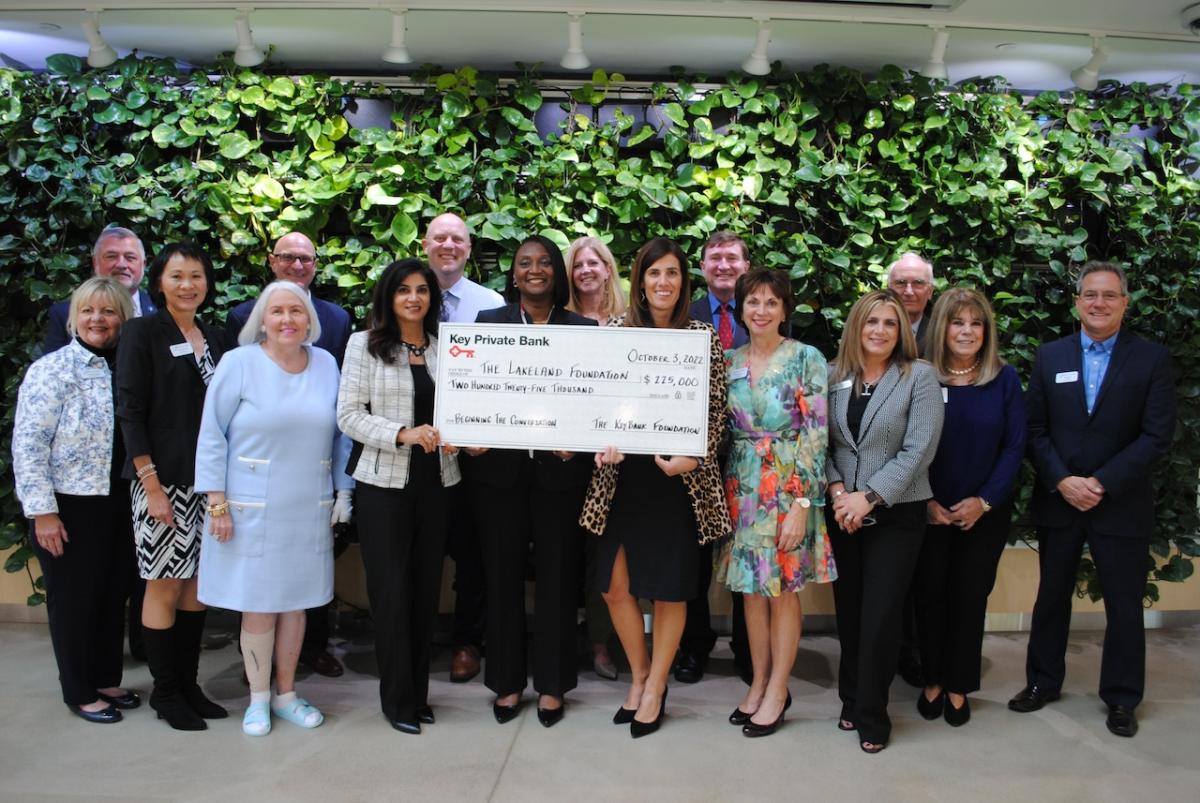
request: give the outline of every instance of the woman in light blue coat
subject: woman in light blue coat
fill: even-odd
[[[207,393],[197,450],[195,490],[208,496],[206,536],[199,569],[199,598],[207,604],[243,612],[241,644],[252,699],[243,721],[244,733],[264,736],[271,728],[271,713],[308,729],[324,721],[319,710],[294,694],[294,677],[305,624],[304,610],[329,603],[333,593],[332,523],[349,520],[351,479],[344,474],[350,444],[336,429],[336,405],[339,377],[334,357],[311,344],[320,336],[320,325],[306,290],[293,283],[282,281],[271,283],[262,293],[238,339],[243,346],[224,355]],[[277,694],[270,697],[271,661],[275,661]]]

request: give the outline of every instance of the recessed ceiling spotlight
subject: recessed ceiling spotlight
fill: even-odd
[[[87,62],[91,67],[100,68],[108,67],[116,61],[118,56],[114,50],[102,37],[99,25],[99,10],[94,10],[82,21],[81,25],[89,44],[89,49],[87,57]]]
[[[756,18],[758,25],[755,45],[751,53],[742,64],[742,70],[751,75],[765,76],[770,73],[770,63],[768,59],[768,48],[770,41],[770,20],[766,18]]]
[[[253,9],[249,8],[238,8],[235,18],[235,24],[238,40],[238,45],[234,53],[234,61],[238,66],[247,67],[254,67],[265,61],[266,57],[263,51],[256,46],[253,37],[249,22],[249,16]]]
[[[582,13],[568,13],[568,47],[559,64],[565,69],[578,70],[587,69],[590,65],[590,61],[583,49]]]

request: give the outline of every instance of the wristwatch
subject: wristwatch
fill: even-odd
[[[992,509],[992,505],[988,501],[982,497],[978,497],[980,500],[982,507],[984,513],[988,513]]]
[[[805,497],[799,497],[795,502],[802,508],[807,509],[812,506],[812,502],[809,498]]]
[[[872,490],[867,490],[865,493],[865,498],[867,502],[874,506],[879,504],[882,502],[882,498],[877,493]]]

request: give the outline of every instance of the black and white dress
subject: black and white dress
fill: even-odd
[[[205,498],[195,493],[193,487],[165,484],[161,486],[172,506],[175,527],[170,527],[149,516],[146,493],[139,480],[133,479],[131,486],[131,500],[134,533],[139,574],[144,579],[187,579],[194,576],[198,565],[205,507]],[[206,341],[203,354],[195,359],[205,386],[209,383],[215,371],[215,366]]]

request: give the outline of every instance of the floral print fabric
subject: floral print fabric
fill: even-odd
[[[762,377],[749,375],[749,345],[726,353],[729,376],[728,404],[732,441],[723,484],[735,533],[718,555],[717,577],[734,592],[777,596],[786,591],[798,591],[808,582],[828,583],[836,579],[836,568],[823,514],[826,487],[825,464],[827,445],[827,370],[825,358],[814,348],[790,339],[783,341],[773,354]],[[802,544],[795,550],[782,553],[775,544],[779,529],[797,497],[811,500]]]

